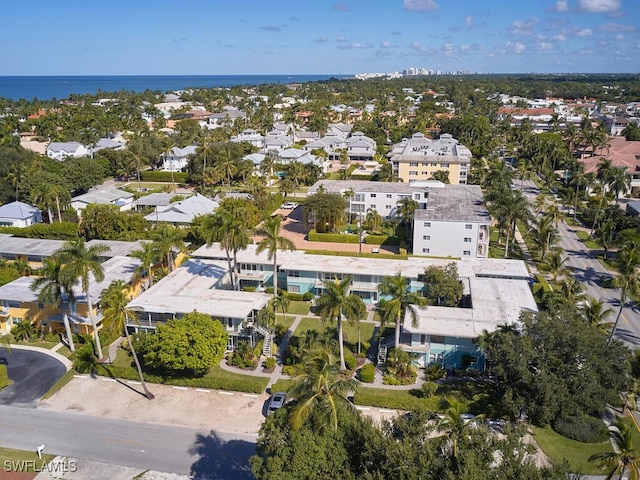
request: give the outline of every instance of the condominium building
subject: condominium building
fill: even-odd
[[[461,144],[449,134],[442,134],[438,140],[427,139],[422,133],[414,133],[411,138],[405,139],[401,142],[394,145],[387,156],[392,165],[394,173],[405,183],[417,180],[427,180],[433,178],[434,173],[438,171],[444,171],[448,172],[449,183],[453,185],[466,184],[472,155],[469,149]]]

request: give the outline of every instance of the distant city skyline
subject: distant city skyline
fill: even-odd
[[[640,73],[640,2],[636,0],[357,0],[325,1],[278,0],[270,2],[259,0],[213,1],[181,0],[87,2],[35,0],[31,2],[9,2],[3,6],[3,27],[0,31],[0,45],[5,53],[0,75],[186,75],[353,74],[367,72],[392,72],[414,67],[440,71],[464,71],[483,73]]]

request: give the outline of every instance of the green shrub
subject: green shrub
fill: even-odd
[[[262,355],[262,352],[264,343],[264,339],[261,339],[256,345],[253,350],[253,355],[258,358]]]
[[[60,340],[60,335],[56,333],[52,332],[49,332],[44,334],[43,339],[44,341],[51,342],[59,342]]]
[[[263,362],[264,368],[269,369],[271,369],[275,367],[276,365],[276,361],[274,357],[269,357]]]
[[[388,259],[399,260],[407,260],[408,258],[406,254],[402,255],[396,254],[374,253],[364,253],[364,252],[357,255],[364,258]],[[346,252],[327,250],[321,250],[309,249],[304,251],[307,254],[319,255],[340,256],[344,256],[353,257],[355,253],[351,252]]]
[[[375,366],[369,363],[364,365],[363,366],[360,370],[360,379],[362,382],[369,383],[373,383],[375,376]]]
[[[326,233],[317,233],[313,228],[308,234],[308,240],[311,241],[325,242],[340,243],[359,243],[360,239],[360,235],[350,234]]]
[[[431,381],[428,381],[424,382],[421,388],[422,394],[424,398],[429,398],[433,396],[437,391],[438,390],[438,386],[435,382]]]
[[[429,405],[428,401],[412,395],[405,391],[394,391],[386,390],[381,393],[379,389],[362,387],[357,389],[354,395],[354,404],[359,405],[364,405],[382,408],[394,409],[410,411],[419,409]]]
[[[311,292],[305,292],[302,296],[303,301],[311,301],[314,297],[313,293]]]
[[[298,372],[298,369],[293,365],[287,365],[283,367],[282,372],[285,375],[292,376],[296,376]]]
[[[399,254],[402,255],[407,255],[407,249],[405,248],[400,247],[399,250]]]
[[[246,292],[256,292],[257,288],[254,286],[246,286],[241,288],[243,289],[242,290]]]
[[[446,372],[440,364],[433,364],[425,369],[425,376],[426,380],[430,381],[434,381],[446,377]]]
[[[607,430],[602,419],[583,415],[562,418],[558,419],[553,422],[552,427],[557,433],[565,437],[584,443],[599,443],[607,440]]]
[[[77,238],[79,234],[79,224],[68,222],[55,222],[51,224],[38,223],[25,228],[11,227],[0,227],[0,233],[10,234],[17,237],[28,238],[46,239],[69,240]]]
[[[353,370],[357,365],[357,361],[355,357],[351,355],[347,355],[346,357],[345,355],[345,365],[348,370]]]
[[[146,182],[172,182],[172,173],[164,171],[140,171],[141,181]],[[177,183],[186,183],[188,178],[188,172],[173,172],[173,180]]]
[[[303,301],[303,295],[299,293],[291,292],[286,292],[286,291],[282,294],[290,300],[293,301]]]
[[[398,237],[394,236],[378,235],[367,235],[364,240],[366,244],[375,245],[396,246],[400,245],[401,241]]]
[[[0,364],[0,390],[8,386],[9,384],[9,380],[7,366],[3,364]]]

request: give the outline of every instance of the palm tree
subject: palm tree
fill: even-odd
[[[53,305],[59,305],[62,314],[65,331],[70,350],[74,353],[75,349],[73,338],[67,313],[64,307],[64,298],[67,294],[69,303],[73,303],[73,293],[72,286],[74,282],[62,275],[62,263],[59,255],[54,255],[43,260],[41,272],[41,276],[35,279],[30,287],[32,291],[38,291],[38,303]]]
[[[184,236],[183,231],[176,227],[167,224],[163,224],[154,230],[151,236],[154,247],[160,256],[167,259],[167,267],[169,272],[173,271],[175,264],[174,266],[173,250],[177,249],[181,252],[184,248]]]
[[[93,310],[93,305],[89,290],[90,290],[91,275],[95,281],[100,282],[104,279],[104,272],[100,258],[103,253],[107,252],[111,249],[103,244],[97,244],[87,248],[84,240],[80,238],[73,240],[67,241],[57,253],[60,257],[62,264],[61,275],[66,276],[71,281],[80,281],[82,290],[85,295],[90,319],[92,326],[96,347],[96,352],[99,359],[103,357],[101,345],[96,322]]]
[[[600,469],[611,469],[606,480],[612,479],[614,475],[619,474],[618,479],[622,479],[627,472],[629,480],[637,480],[640,476],[640,455],[633,445],[633,434],[632,429],[636,427],[620,418],[618,418],[609,428],[609,434],[614,452],[604,452],[595,454],[590,457],[588,461],[595,462]]]
[[[130,256],[138,259],[141,261],[141,265],[136,270],[136,274],[141,274],[143,278],[148,278],[149,282],[148,288],[149,287],[153,286],[153,274],[152,267],[160,260],[160,256],[153,243],[149,242],[145,242],[143,245],[142,250],[138,250],[131,252]]]
[[[606,318],[613,314],[613,310],[607,307],[607,303],[602,299],[596,299],[592,297],[587,297],[580,307],[580,311],[585,321],[591,325],[598,326],[603,326],[604,329],[608,330],[608,328],[604,327]]]
[[[505,250],[504,257],[508,257],[509,243],[512,232],[515,232],[516,224],[518,220],[526,222],[529,218],[528,201],[519,190],[514,191],[510,190],[502,190],[503,193],[497,197],[495,202],[492,206],[492,213],[506,229]]]
[[[620,304],[618,312],[607,342],[611,342],[617,328],[622,312],[629,297],[635,297],[640,295],[640,280],[637,274],[638,267],[640,264],[640,252],[626,245],[618,254],[616,263],[620,274],[614,278],[614,286],[620,289]]]
[[[401,321],[406,315],[407,310],[411,317],[412,322],[415,326],[418,320],[416,310],[411,306],[415,305],[421,307],[427,305],[427,300],[416,292],[410,292],[410,280],[399,273],[394,276],[385,276],[380,286],[380,294],[390,298],[384,300],[381,304],[382,313],[381,317],[383,322],[390,321],[395,322],[395,336],[394,345],[397,349],[400,342]]]
[[[56,194],[54,190],[54,185],[46,183],[40,183],[32,193],[32,197],[31,200],[37,205],[47,210],[49,223],[53,223],[52,207],[55,203]]]
[[[522,159],[518,162],[515,173],[515,177],[521,181],[520,186],[520,190],[522,191],[524,185],[524,181],[529,180],[533,177],[534,173],[531,163],[528,162],[524,159]]]
[[[557,240],[558,230],[553,226],[551,217],[543,216],[536,222],[532,232],[532,241],[538,249],[540,260],[544,259],[550,248]]]
[[[203,236],[207,246],[211,246],[215,242],[219,242],[221,246],[225,251],[229,271],[231,274],[231,286],[235,291],[235,276],[233,275],[234,269],[232,266],[231,255],[231,247],[225,240],[225,233],[227,228],[227,224],[232,220],[231,216],[228,211],[219,209],[214,213],[206,216],[203,223]]]
[[[408,235],[409,229],[412,223],[415,211],[419,206],[417,201],[408,196],[400,198],[397,203],[398,207],[397,210],[402,222],[404,223]]]
[[[286,316],[286,312],[289,307],[290,303],[290,299],[284,295],[282,294],[278,294],[280,295],[275,296],[273,300],[274,304],[274,311],[281,310],[284,318]],[[277,321],[277,317],[275,317],[276,319],[276,323]]]
[[[216,162],[215,169],[220,173],[227,179],[227,183],[228,191],[231,191],[231,180],[232,176],[236,174],[237,169],[237,165],[236,160],[234,157],[233,150],[227,145],[219,151],[219,156]]]
[[[5,178],[10,182],[15,191],[16,200],[19,200],[19,190],[20,184],[26,173],[26,169],[24,164],[16,162],[11,165]]]
[[[624,168],[619,168],[613,167],[610,172],[608,177],[607,184],[608,188],[614,195],[617,200],[622,192],[624,196],[624,194],[631,189],[631,176],[627,174]]]
[[[145,381],[138,357],[126,326],[127,322],[137,321],[137,313],[126,308],[131,299],[131,287],[121,280],[117,280],[112,282],[109,286],[102,294],[102,302],[104,306],[104,319],[103,323],[105,328],[119,332],[124,331],[125,336],[137,369],[141,383],[147,399],[151,400],[155,397],[148,389]]]
[[[337,325],[339,346],[340,366],[341,371],[346,370],[344,358],[343,329],[343,318],[349,321],[353,321],[364,316],[366,309],[365,305],[360,297],[350,292],[352,277],[347,275],[343,280],[325,281],[323,285],[324,287],[324,292],[316,302],[316,306],[317,314],[321,317],[322,321],[335,321]]]
[[[458,445],[459,441],[463,436],[475,423],[481,417],[476,417],[470,418],[465,416],[464,404],[458,400],[452,399],[447,399],[448,407],[445,412],[443,417],[439,421],[437,427],[438,431],[445,432],[450,446],[452,460],[457,461],[459,452]]]
[[[559,276],[565,276],[569,274],[569,270],[565,264],[568,258],[563,258],[560,252],[555,251],[545,258],[544,262],[552,275],[553,282],[556,282]]]
[[[297,405],[291,414],[290,421],[293,428],[299,428],[309,417],[313,418],[319,429],[329,428],[335,432],[338,428],[338,412],[343,411],[354,415],[358,414],[355,406],[347,399],[348,393],[357,389],[358,383],[352,379],[337,379],[339,373],[333,356],[325,349],[313,351],[305,360],[302,374],[295,377],[288,396],[296,401]]]
[[[277,249],[288,250],[295,250],[295,244],[289,239],[280,235],[282,216],[276,215],[264,221],[261,226],[257,229],[256,234],[264,238],[258,243],[256,251],[259,255],[262,251],[267,251],[268,259],[273,261],[273,276],[274,300],[278,294],[277,283],[278,270],[277,267]]]
[[[449,173],[447,170],[438,170],[434,172],[433,172],[430,178],[434,180],[439,181],[445,184],[450,184]]]
[[[369,227],[372,231],[376,232],[380,231],[380,228],[383,220],[381,215],[374,209],[369,208],[366,213],[365,221]]]

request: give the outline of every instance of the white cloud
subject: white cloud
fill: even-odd
[[[525,21],[519,20],[513,21],[511,26],[508,31],[509,34],[519,36],[528,36],[533,34],[533,29],[537,26],[538,22],[538,17],[532,17]]]
[[[519,42],[507,42],[506,47],[507,45],[507,49],[518,54],[519,54],[526,50],[526,46],[523,44]]]
[[[579,0],[579,10],[590,13],[610,13],[618,11],[621,7],[621,0]]]
[[[439,6],[436,0],[403,0],[403,5],[405,10],[412,11],[435,11],[439,10]]]
[[[347,41],[346,37],[342,36],[339,36],[336,38],[336,42],[341,43],[347,42]]]
[[[617,39],[615,40],[621,41],[625,40],[625,36],[622,34],[617,34],[615,38]]]
[[[554,36],[553,39],[557,41],[566,41],[567,39],[568,38],[564,35],[562,34],[558,34]]]
[[[422,53],[431,53],[432,49],[429,47],[421,43],[416,41],[411,44],[410,47],[415,50]]]
[[[561,13],[566,12],[569,10],[568,1],[569,0],[557,0],[554,10]]]
[[[395,47],[391,42],[385,41],[381,41],[380,46],[382,48],[393,48]]]
[[[472,27],[473,25],[473,18],[471,15],[467,15],[464,22],[466,27]]]
[[[328,38],[323,36],[323,37],[318,38],[314,40],[312,40],[316,43],[324,43],[328,42]]]
[[[583,28],[583,29],[576,30],[574,33],[575,36],[580,37],[588,37],[593,35],[593,31],[592,30],[587,28]]]
[[[536,45],[536,49],[541,50],[550,50],[554,47],[553,46],[551,43],[547,42],[540,42]]]
[[[631,25],[624,25],[613,23],[609,23],[599,26],[598,29],[599,31],[608,32],[630,32],[635,31],[635,26]]]

